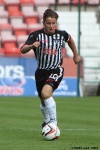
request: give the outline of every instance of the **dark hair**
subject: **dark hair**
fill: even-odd
[[[45,10],[45,11],[43,15],[43,21],[47,20],[45,19],[49,17],[54,18],[57,20],[58,18],[58,14],[54,11],[52,9],[49,9]]]

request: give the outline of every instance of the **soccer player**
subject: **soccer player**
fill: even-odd
[[[22,54],[29,52],[32,48],[34,52],[36,57],[38,66],[36,71],[35,74],[36,85],[37,89],[38,95],[41,101],[40,108],[41,111],[44,119],[42,126],[42,127],[49,122],[54,124],[57,125],[57,121],[56,104],[54,99],[52,96],[54,90],[57,89],[63,77],[64,68],[61,67],[62,63],[62,46],[63,42],[67,42],[69,46],[73,53],[73,59],[75,64],[77,64],[80,60],[81,59],[77,51],[76,46],[73,39],[70,34],[63,30],[64,31],[58,30],[56,28],[57,24],[58,14],[54,11],[51,9],[46,9],[43,15],[43,29],[41,29],[31,33],[30,34],[24,45],[22,46],[20,50]],[[71,67],[69,66],[65,65],[68,67]]]

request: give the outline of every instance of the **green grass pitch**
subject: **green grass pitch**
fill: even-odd
[[[0,97],[0,150],[59,150],[90,149],[98,149],[100,150],[100,98],[98,97],[82,97],[84,98],[76,97],[68,97],[62,98],[64,97],[55,97],[56,102],[57,106],[57,112],[58,124],[61,131],[61,134],[59,139],[58,140],[50,141],[45,141],[42,136],[41,133],[42,116],[40,111],[39,106],[40,103],[38,98],[36,97]]]

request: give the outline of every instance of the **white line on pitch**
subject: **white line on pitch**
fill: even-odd
[[[72,131],[76,131],[74,130],[79,131],[84,131],[91,130],[89,131],[96,130],[100,130],[100,129],[61,129],[59,130],[63,130],[66,131],[64,130]]]
[[[98,130],[99,132],[100,129],[61,129],[59,130],[66,131],[93,131],[93,130],[97,131]],[[35,129],[35,128],[32,130],[42,130],[40,129]]]

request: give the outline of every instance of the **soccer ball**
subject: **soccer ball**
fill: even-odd
[[[45,138],[43,139],[50,140],[58,139],[60,135],[60,129],[58,128],[59,127],[51,123],[49,123],[45,125],[42,130],[42,136]]]
[[[56,126],[56,134],[55,139],[58,139],[60,136],[60,128],[59,130],[58,126]]]

